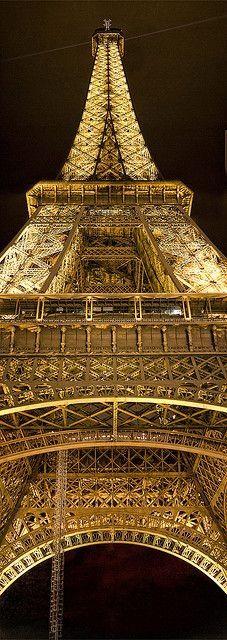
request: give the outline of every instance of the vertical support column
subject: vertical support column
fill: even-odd
[[[52,559],[51,582],[50,612],[49,625],[49,640],[62,640],[63,611],[64,583],[64,550],[62,546],[62,540],[65,529],[65,510],[66,500],[67,478],[67,451],[60,451],[57,455],[56,480],[55,505],[53,523],[53,546],[54,554]]]
[[[141,321],[142,319],[142,310],[141,299],[139,297],[135,297],[134,301],[135,311],[135,317],[136,321]]]
[[[163,348],[164,352],[167,352],[168,350],[167,334],[167,330],[166,326],[162,326],[161,329],[162,340]]]
[[[192,335],[191,326],[187,325],[189,326],[186,326],[186,331],[188,346],[190,351],[193,351],[193,344]]]
[[[112,329],[112,347],[113,353],[116,353],[117,351],[117,335],[116,326],[113,326]]]
[[[38,327],[37,330],[36,335],[35,352],[36,353],[40,352],[39,351],[40,343],[40,339],[41,327]]]
[[[87,353],[90,353],[91,351],[91,328],[92,327],[88,326],[86,328],[86,343]]]
[[[141,278],[141,261],[136,260],[135,276],[136,284],[136,291],[140,291],[141,290],[140,286]]]
[[[137,344],[138,352],[141,353],[142,353],[143,349],[142,338],[142,329],[140,325],[137,325]]]
[[[214,348],[214,350],[218,350],[217,332],[217,329],[215,325],[212,325],[212,337]]]
[[[113,435],[114,439],[117,439],[118,429],[118,403],[119,402],[115,401],[113,403]]]
[[[144,267],[142,261],[140,260],[141,261],[136,261],[136,291],[141,292],[143,289],[144,271]]]
[[[66,339],[66,327],[61,327],[61,343],[60,347],[61,353],[64,353],[65,349]]]
[[[14,325],[11,329],[10,342],[10,353],[13,353],[14,349],[14,345],[15,333],[15,328]]]

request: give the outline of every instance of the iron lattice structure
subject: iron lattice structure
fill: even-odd
[[[2,592],[15,580],[38,563],[54,555],[52,594],[57,605],[56,582],[61,572],[62,551],[85,544],[119,541],[148,545],[172,553],[193,564],[226,590],[225,556],[226,488],[226,318],[227,262],[190,217],[193,194],[183,183],[162,179],[146,146],[134,113],[122,64],[124,40],[119,30],[97,30],[92,41],[94,65],[82,120],[70,152],[57,181],[37,183],[27,194],[29,220],[0,257],[1,431],[1,485],[2,528],[0,585]],[[64,466],[62,488],[56,480],[56,455]],[[68,451],[67,491],[65,496],[67,455]]]
[[[67,491],[67,450],[63,450],[58,453],[55,483],[54,508],[52,517],[53,523],[53,553],[51,579],[50,623],[49,628],[49,640],[59,640],[62,636],[63,614],[64,590],[64,549],[62,543],[62,538],[64,538],[65,530],[66,499]]]

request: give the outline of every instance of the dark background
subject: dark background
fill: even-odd
[[[2,90],[1,127],[2,137],[1,248],[8,242],[26,220],[25,190],[41,179],[55,178],[66,157],[81,117],[92,66],[90,44],[50,53],[14,60],[5,59],[38,51],[90,41],[91,33],[102,24],[103,18],[112,18],[112,25],[123,29],[126,38],[207,18],[227,14],[227,2],[189,1],[110,2],[32,1],[2,2],[0,6],[2,30]],[[147,143],[158,166],[167,179],[179,178],[195,191],[192,216],[221,250],[226,251],[226,221],[227,199],[224,189],[224,141],[226,93],[226,58],[225,54],[226,20],[222,19],[137,39],[126,40],[125,68],[137,116]],[[216,585],[189,565],[166,554],[131,546],[112,545],[84,549],[66,554],[65,638],[159,638],[224,639],[224,595]],[[16,582],[1,600],[2,638],[6,640],[47,638],[50,563],[44,563]]]
[[[110,544],[83,548],[65,554],[65,607],[64,640],[82,639],[129,639],[133,638],[154,640],[158,639],[201,640],[226,640],[226,596],[217,585],[190,565],[170,555],[143,547],[118,544]],[[48,617],[50,574],[50,562],[47,561],[26,574],[11,587],[0,599],[0,614],[3,618],[1,640],[48,640]]]

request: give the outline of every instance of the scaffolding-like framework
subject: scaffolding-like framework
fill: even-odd
[[[62,637],[63,611],[64,597],[64,553],[63,540],[65,533],[66,500],[67,486],[67,450],[62,450],[57,454],[56,477],[56,488],[54,500],[53,529],[53,552],[51,578],[50,618],[49,633],[49,640],[60,640]]]
[[[76,137],[57,181],[37,183],[27,194],[29,221],[0,256],[0,421],[1,505],[0,590],[4,590],[25,572],[46,558],[53,557],[51,593],[50,638],[56,640],[61,638],[64,551],[85,544],[119,541],[152,546],[174,554],[193,564],[226,590],[226,562],[224,537],[226,524],[226,428],[227,262],[190,217],[193,192],[180,182],[162,180],[146,146],[134,113],[122,64],[124,42],[122,33],[108,26],[93,35],[94,66],[83,116]]]

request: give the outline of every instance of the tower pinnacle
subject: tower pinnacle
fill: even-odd
[[[64,181],[89,180],[158,180],[158,170],[147,148],[134,111],[121,58],[124,52],[124,38],[121,30],[111,27],[111,20],[105,18],[104,27],[96,30],[92,38],[92,52],[94,59],[94,65],[82,118],[70,152],[62,169],[61,176]]]
[[[105,28],[106,31],[109,31],[111,27],[111,20],[109,19],[104,19],[103,24]]]

